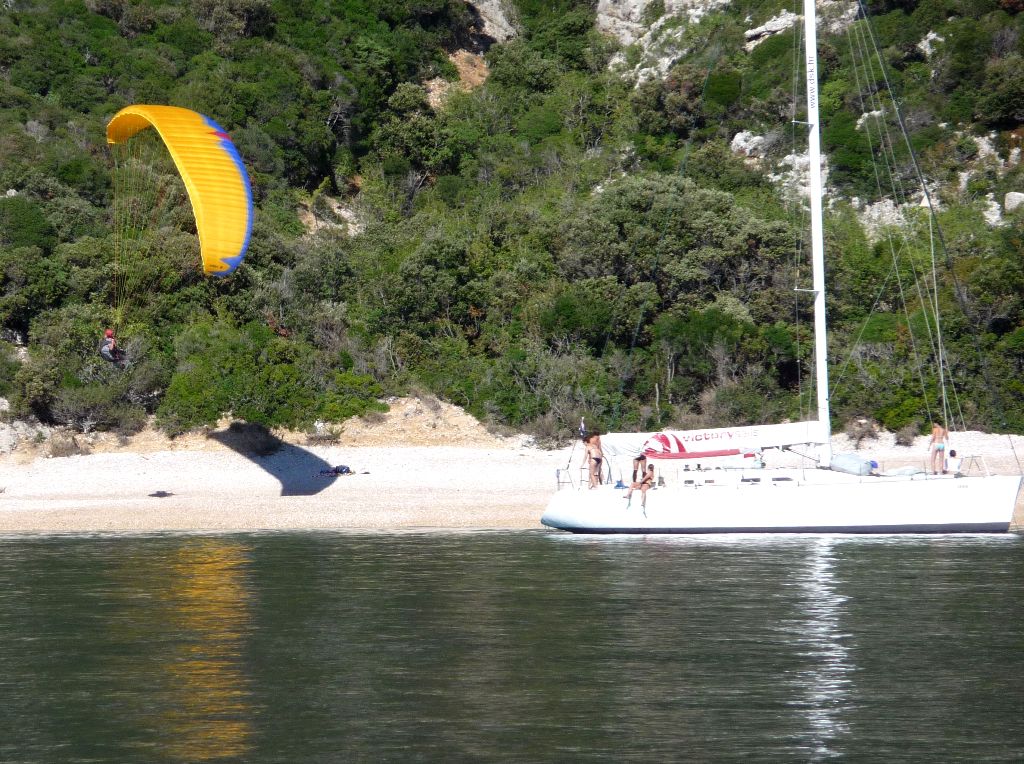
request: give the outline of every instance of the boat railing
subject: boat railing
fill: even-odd
[[[962,457],[960,469],[957,474],[964,476],[968,476],[975,473],[982,474],[989,477],[992,474],[983,455],[967,455]]]
[[[565,487],[573,488],[577,487],[572,478],[571,470],[567,468],[556,468],[556,490],[560,490]]]

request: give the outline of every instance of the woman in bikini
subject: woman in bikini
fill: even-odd
[[[603,461],[603,452],[601,446],[599,434],[591,434],[586,439],[585,451],[587,455],[589,468],[589,481],[591,489],[595,488],[602,483],[601,473]]]
[[[654,482],[654,465],[648,465],[645,472],[641,475],[639,479],[632,483],[625,497],[628,501],[627,507],[631,502],[631,495],[635,489],[640,489],[642,496],[642,507],[646,507],[646,493],[652,486]]]
[[[930,444],[931,467],[934,474],[938,474],[939,470],[944,470],[945,452],[948,439],[948,430],[940,424],[935,422],[932,427]]]

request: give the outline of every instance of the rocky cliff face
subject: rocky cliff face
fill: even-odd
[[[688,26],[696,24],[707,15],[730,6],[731,0],[598,0],[596,24],[598,29],[616,38],[625,46],[636,46],[639,50],[639,63],[631,68],[626,65],[627,57],[621,53],[612,62],[612,67],[636,79],[638,84],[665,76],[672,66],[688,52],[682,41]],[[747,49],[751,50],[770,36],[781,32],[800,22],[801,16],[785,9],[771,18],[756,19],[747,17],[751,27],[746,33]],[[857,13],[856,0],[817,0],[819,17],[824,27],[834,32],[843,30],[855,20]]]
[[[731,0],[669,0],[656,4],[656,0],[598,0],[596,25],[599,30],[615,37],[625,46],[635,46],[640,50],[639,63],[631,68],[626,65],[627,57],[621,53],[614,57],[611,63],[613,69],[635,79],[637,84],[664,77],[675,63],[688,52],[682,41],[687,27],[698,22],[710,12],[728,6]]]
[[[479,33],[494,42],[500,43],[505,42],[517,36],[518,28],[515,22],[512,6],[505,0],[474,0],[467,3],[477,16]]]
[[[689,53],[685,43],[687,30],[707,15],[727,8],[732,0],[597,0],[596,27],[619,41],[625,49],[612,58],[610,67],[639,86],[648,81],[664,78],[675,65]],[[799,196],[807,195],[807,155],[790,155],[770,165],[764,149],[765,137],[741,131],[732,141],[732,151],[758,166],[789,193]],[[895,224],[904,213],[903,207],[922,206],[924,194],[919,193],[902,206],[887,200],[873,204],[852,200],[870,237],[875,238],[887,226]],[[802,23],[802,16],[790,10],[783,10],[769,17],[746,16],[745,49],[750,51],[769,38]],[[832,33],[841,33],[857,19],[858,11],[857,0],[817,0],[819,28]],[[992,136],[973,137],[978,146],[977,160],[966,163],[960,179],[960,193],[965,196],[968,180],[981,167],[995,165],[994,172],[1001,175],[1020,162],[1019,150],[1012,154],[1008,162],[1003,162],[991,148]],[[1013,193],[1000,200],[989,194],[978,202],[989,225],[1002,224],[1002,213],[1024,205],[1024,194]],[[937,34],[929,33],[917,46],[929,60],[935,44],[943,41]],[[883,112],[871,112],[862,116],[857,130],[868,129],[865,123],[884,117]],[[940,194],[932,192],[932,203],[938,205]],[[827,183],[827,169],[823,169],[823,182]]]
[[[670,19],[686,15],[691,11],[697,16],[697,20],[712,7],[721,7],[728,4],[728,0],[664,0],[664,13],[657,18],[652,18],[656,0],[599,0],[597,8],[597,17],[596,24],[598,29],[612,35],[625,45],[631,45],[650,35]]]

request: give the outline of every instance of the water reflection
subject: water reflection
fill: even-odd
[[[816,759],[841,755],[838,739],[851,731],[843,715],[850,703],[853,668],[849,650],[845,644],[850,635],[843,632],[841,622],[847,597],[839,594],[835,573],[834,538],[822,537],[812,541],[806,559],[806,565],[796,581],[806,600],[794,634],[799,651],[810,660],[810,666],[799,674],[796,691],[802,697],[795,703],[806,716],[810,729],[810,739]]]
[[[0,677],[6,704],[0,719],[0,761],[543,761],[817,761],[841,756],[853,761],[1024,761],[1020,711],[1024,706],[1024,658],[1017,625],[1024,620],[1024,544],[986,539],[708,538],[597,539],[541,534],[445,534],[414,533],[8,540],[0,549]]]
[[[187,539],[161,554],[134,561],[122,572],[128,578],[147,581],[145,596],[150,599],[144,631],[153,637],[149,660],[156,664],[145,671],[138,666],[127,666],[131,676],[151,678],[155,685],[150,694],[150,702],[139,706],[140,724],[163,731],[162,751],[176,761],[206,761],[243,756],[251,750],[253,735],[250,679],[244,666],[244,648],[251,625],[250,604],[252,596],[248,575],[250,549],[236,541],[215,538]],[[124,587],[123,592],[139,594],[133,587]],[[140,627],[140,620],[128,621]]]

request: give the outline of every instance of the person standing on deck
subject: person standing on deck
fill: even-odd
[[[940,470],[944,470],[945,452],[948,440],[948,430],[942,425],[933,421],[930,442],[930,450],[931,468],[934,474],[938,474]]]
[[[632,483],[635,483],[642,479],[646,472],[647,458],[645,454],[642,453],[633,459]]]
[[[585,449],[586,457],[588,461],[589,473],[589,483],[591,489],[595,488],[602,483],[602,478],[603,452],[601,446],[599,434],[594,433],[587,436]]]

